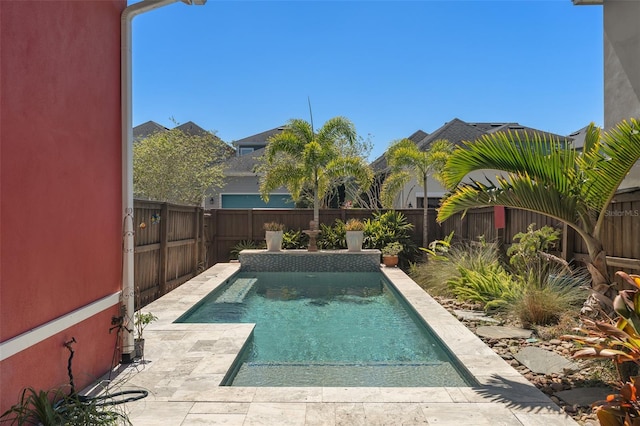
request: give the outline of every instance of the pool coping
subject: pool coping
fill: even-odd
[[[457,424],[463,422],[475,424],[536,425],[573,425],[577,424],[546,396],[440,305],[400,269],[381,267],[382,272],[477,381],[479,386],[459,387],[279,387],[251,387],[219,386],[253,331],[254,324],[201,324],[173,323],[176,319],[240,269],[240,263],[221,263],[215,265],[176,289],[145,307],[142,311],[154,313],[159,319],[145,329],[145,360],[120,368],[112,382],[112,388],[146,388],[151,394],[143,400],[127,404],[134,425],[155,424],[202,424],[203,419],[209,424],[345,424],[386,424],[376,420],[414,414],[406,423],[425,424],[429,422]],[[339,419],[351,419],[343,423]]]

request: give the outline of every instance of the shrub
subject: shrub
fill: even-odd
[[[414,263],[410,265],[409,272],[409,276],[422,288],[431,294],[436,296],[453,297],[451,290],[447,284],[448,281],[459,276],[458,267],[446,258],[445,259],[431,260],[426,263]]]
[[[406,217],[400,212],[392,210],[382,213],[374,213],[373,218],[365,220],[364,240],[363,247],[369,249],[377,249],[382,250],[388,243],[397,242],[403,246],[403,250],[399,257],[401,267],[407,267],[410,262],[414,261],[419,253],[417,246],[412,239],[413,225],[407,221]]]
[[[516,273],[523,273],[527,272],[532,262],[537,262],[542,252],[548,252],[560,238],[560,231],[549,226],[545,226],[539,229],[535,229],[535,223],[531,223],[528,227],[526,232],[520,232],[513,237],[514,242],[507,251],[507,255],[509,258],[509,263]]]
[[[460,276],[448,282],[453,294],[459,299],[479,302],[483,305],[485,310],[499,309],[504,308],[515,301],[521,292],[519,285],[503,267],[499,266],[493,267],[488,267],[481,270],[468,269],[459,267]]]
[[[451,246],[451,240],[453,239],[454,231],[452,231],[449,235],[442,240],[437,240],[430,242],[427,248],[420,247],[420,250],[426,252],[429,260],[447,260],[447,254]]]
[[[482,287],[494,287],[500,282],[506,279],[505,270],[500,259],[499,251],[496,244],[488,243],[482,237],[478,242],[464,242],[449,246],[446,251],[440,251],[438,257],[431,257],[427,263],[413,266],[409,274],[424,288],[435,294],[443,296],[455,296],[461,299],[468,297],[483,303],[490,301],[487,294],[492,293],[499,297],[504,291],[496,289],[492,291],[482,290]],[[475,280],[475,290],[466,290],[462,287],[470,285],[470,281]],[[482,274],[494,276],[485,283],[481,276]],[[512,286],[511,280],[506,280],[505,285]]]
[[[305,234],[300,230],[289,230],[283,233],[282,246],[283,249],[303,249],[308,246],[309,238],[307,234]]]
[[[237,260],[239,253],[243,250],[249,250],[262,248],[266,247],[264,242],[258,242],[250,240],[242,240],[231,249],[230,254],[230,260]]]
[[[61,387],[49,391],[39,390],[29,387],[22,391],[18,402],[0,416],[0,423],[9,423],[13,425],[109,425],[132,425],[124,411],[113,407],[108,407],[103,402],[102,404],[91,398],[86,398],[76,394],[67,395]]]
[[[341,249],[346,247],[345,235],[346,235],[345,223],[339,219],[336,219],[333,227],[324,224],[320,224],[320,233],[318,237],[317,244],[320,249],[333,250]]]
[[[557,324],[562,314],[582,304],[585,299],[590,278],[588,271],[581,269],[573,271],[563,265],[547,261],[539,258],[529,265],[530,269],[525,273],[516,277],[522,284],[522,294],[517,299],[511,309],[525,326],[533,324],[540,325]]]

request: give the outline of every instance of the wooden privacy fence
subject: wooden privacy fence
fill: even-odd
[[[522,210],[504,208],[504,227],[496,228],[494,208],[480,208],[468,211],[464,218],[459,214],[438,225],[436,221],[436,212],[433,208],[429,212],[428,235],[430,241],[443,238],[453,231],[456,239],[474,240],[483,235],[487,241],[499,241],[508,246],[517,233],[526,231],[529,224],[535,223],[537,228],[547,225],[563,230],[562,240],[558,247],[559,255],[568,260],[584,261],[588,257],[586,246],[579,235],[570,228],[556,220],[543,215]],[[217,209],[209,211],[205,218],[205,226],[208,257],[208,267],[218,262],[227,262],[231,251],[236,244],[243,240],[264,241],[264,232],[262,227],[265,222],[277,221],[284,224],[289,229],[308,229],[313,213],[311,209],[290,209],[286,210],[264,209]],[[610,206],[605,222],[603,240],[611,275],[617,270],[640,273],[640,190],[617,194]],[[374,211],[365,209],[321,209],[320,214],[320,222],[329,225],[337,219],[345,221],[351,218],[362,219],[372,217]],[[418,209],[399,209],[414,226],[413,237],[416,244],[422,246],[422,210]]]
[[[136,296],[136,309],[146,305],[172,290],[193,277],[204,268],[205,264],[203,208],[177,205],[158,202],[134,200],[134,228],[135,232],[134,277]]]

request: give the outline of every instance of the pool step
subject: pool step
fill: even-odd
[[[232,386],[326,386],[330,387],[339,386],[359,387],[382,386],[436,387],[453,386],[469,386],[461,378],[452,365],[446,362],[403,362],[357,363],[243,363],[233,381]]]
[[[252,287],[257,281],[257,278],[237,278],[230,287],[226,290],[216,299],[214,303],[242,303],[245,297]]]

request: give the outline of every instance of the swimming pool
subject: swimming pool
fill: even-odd
[[[254,332],[223,384],[235,386],[402,386],[408,387],[445,386],[468,386],[472,381],[470,377],[429,328],[402,299],[388,280],[379,272],[352,272],[346,273],[324,272],[239,272],[223,286],[213,292],[175,321],[189,323],[256,323]]]

